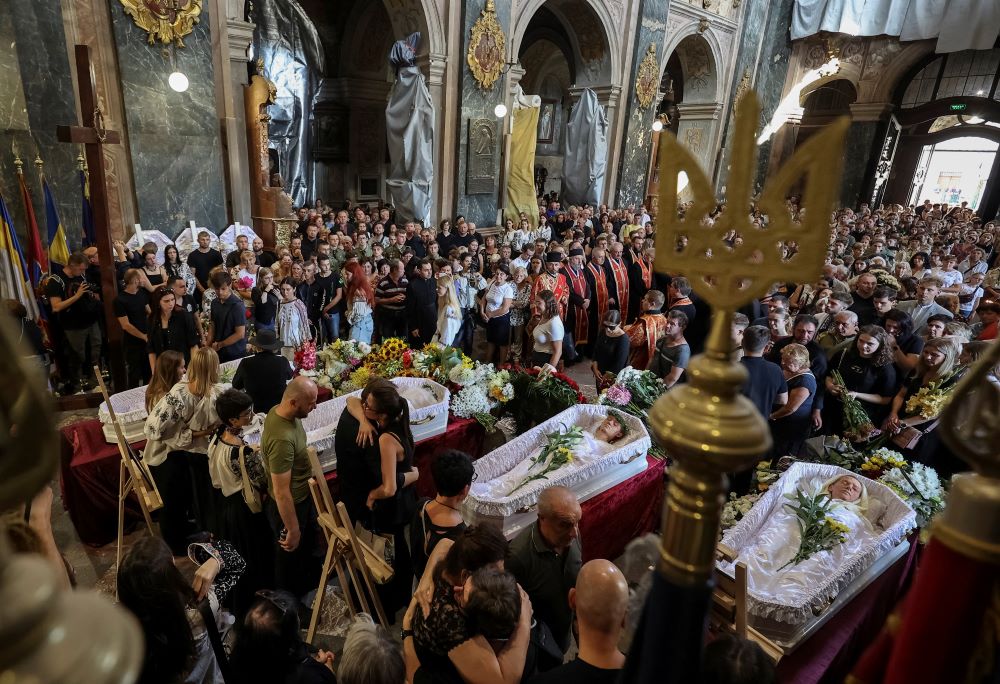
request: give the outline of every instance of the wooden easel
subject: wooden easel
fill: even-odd
[[[148,528],[151,534],[156,534],[150,513],[163,507],[163,502],[155,482],[146,465],[126,439],[111,402],[109,394],[99,367],[94,366],[95,376],[116,433],[121,460],[120,465],[118,503],[118,521],[116,551],[116,568],[120,567],[124,533],[125,502],[131,493],[135,493]]]
[[[747,568],[743,562],[737,562],[734,566],[735,578],[717,569],[714,574],[715,586],[709,619],[713,626],[734,633],[739,639],[749,639],[759,644],[770,658],[776,663],[784,656],[783,649],[748,624],[747,615]],[[719,557],[730,562],[735,561],[737,555],[733,549],[720,543],[717,548]]]
[[[309,480],[309,487],[318,515],[318,522],[322,530],[328,546],[312,610],[306,641],[311,644],[314,638],[325,595],[325,588],[331,571],[336,572],[350,614],[353,618],[359,611],[352,594],[353,586],[361,605],[361,611],[377,617],[381,624],[388,628],[391,624],[387,619],[376,590],[375,577],[385,581],[393,575],[393,569],[367,545],[357,538],[345,507],[343,503],[334,503],[315,449],[309,447],[308,452],[313,475]]]

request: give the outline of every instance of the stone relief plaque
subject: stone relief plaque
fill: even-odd
[[[468,155],[466,175],[466,194],[490,194],[494,192],[497,173],[494,159],[497,137],[497,120],[488,118],[470,119],[468,127]]]

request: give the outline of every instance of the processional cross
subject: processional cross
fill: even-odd
[[[126,378],[122,348],[122,332],[114,313],[114,301],[117,295],[117,279],[113,256],[111,235],[109,228],[109,214],[103,146],[107,144],[121,144],[121,138],[119,132],[105,128],[96,93],[95,77],[92,66],[89,46],[77,44],[75,50],[80,109],[84,126],[69,125],[56,127],[58,141],[84,145],[89,175],[90,198],[95,229],[96,245],[101,266],[101,284],[105,321],[106,343],[111,374],[116,392],[125,388]]]

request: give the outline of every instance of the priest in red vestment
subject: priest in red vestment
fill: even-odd
[[[612,244],[609,250],[608,264],[612,278],[614,282],[617,296],[611,306],[620,310],[622,315],[623,323],[631,322],[627,319],[628,312],[629,292],[628,269],[622,256],[624,248],[623,243],[617,242]]]
[[[605,315],[610,308],[610,301],[616,292],[614,288],[614,282],[610,275],[605,249],[598,246],[592,250],[590,260],[584,269],[584,273],[591,295],[590,308],[588,314],[589,323],[588,336],[589,341],[596,342],[598,335],[598,328],[603,320]]]
[[[647,248],[628,265],[629,289],[628,318],[634,320],[639,314],[641,301],[644,296],[653,286],[653,248]]]
[[[569,295],[567,313],[565,320],[564,352],[566,356],[567,363],[571,363],[578,359],[589,340],[589,313],[591,294],[583,266],[584,254],[583,248],[576,247],[570,249],[567,263],[561,271],[561,275],[565,278],[569,288]],[[572,340],[565,340],[572,334]]]
[[[560,271],[563,255],[559,252],[547,252],[545,259],[545,271],[537,276],[532,286],[530,299],[532,308],[539,292],[546,290],[552,291],[560,306],[560,316],[562,320],[566,320],[569,295],[569,287],[565,277]]]
[[[666,335],[666,318],[661,311],[665,301],[664,294],[657,290],[649,290],[641,301],[641,312],[636,321],[624,328],[630,340],[629,365],[638,370],[645,370],[653,356],[657,342]]]

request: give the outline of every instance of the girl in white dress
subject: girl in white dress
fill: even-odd
[[[457,295],[452,276],[445,275],[437,278],[438,312],[437,330],[432,340],[446,346],[451,346],[461,326],[462,320],[462,310]]]
[[[277,334],[282,343],[282,354],[289,362],[294,363],[294,354],[296,349],[313,337],[309,322],[307,311],[303,302],[296,297],[294,281],[290,278],[285,278],[280,285],[281,298],[276,319],[276,328]]]

